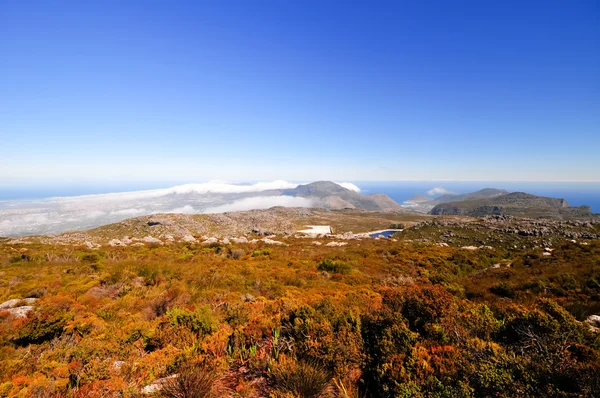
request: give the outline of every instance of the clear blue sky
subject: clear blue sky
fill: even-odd
[[[580,1],[312,1],[49,1],[1,0],[0,5],[0,184],[53,182],[151,181],[260,180],[278,179],[297,180],[600,180],[600,4],[598,0]]]

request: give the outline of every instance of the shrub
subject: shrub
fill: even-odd
[[[216,398],[222,396],[223,391],[219,389],[217,383],[219,378],[217,373],[214,368],[210,368],[202,365],[185,365],[179,371],[176,377],[167,378],[162,386],[161,396],[175,398]]]
[[[490,288],[490,292],[502,297],[514,298],[516,293],[515,293],[514,289],[510,285],[505,282],[501,282]]]
[[[240,249],[232,249],[230,253],[232,259],[237,260],[238,260],[245,254],[244,250]]]
[[[271,253],[271,249],[264,249],[260,250],[256,250],[252,253],[252,257],[263,256],[269,256]]]
[[[317,268],[318,270],[322,271],[333,272],[331,273],[349,274],[352,270],[352,265],[348,263],[338,260],[325,259],[321,262]]]
[[[273,383],[275,389],[281,392],[289,393],[296,397],[303,398],[316,398],[323,392],[330,380],[330,376],[327,371],[315,363],[304,362],[304,361],[297,362],[293,360],[283,358],[280,362],[273,365],[270,371],[270,377]]]
[[[60,311],[56,312],[37,312],[31,313],[22,326],[17,329],[13,342],[17,345],[24,346],[31,344],[39,344],[52,339],[62,334],[69,321],[73,319],[73,314],[69,312]]]
[[[215,330],[216,326],[210,310],[207,306],[203,306],[194,311],[189,310],[189,309],[175,308],[168,310],[166,314],[168,320],[172,327],[182,326],[197,334],[210,334]]]

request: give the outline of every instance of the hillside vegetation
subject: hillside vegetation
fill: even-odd
[[[331,238],[276,237],[282,245],[269,245],[263,242],[234,244],[171,243],[91,249],[74,244],[0,242],[0,303],[17,298],[16,307],[32,307],[24,317],[9,309],[0,310],[0,396],[131,397],[145,394],[176,397],[506,397],[592,397],[600,395],[600,333],[583,320],[600,311],[600,232],[597,223],[537,224],[531,220],[495,219],[419,223],[390,239],[348,239],[345,246],[330,247]]]

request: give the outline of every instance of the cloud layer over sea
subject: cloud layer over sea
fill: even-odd
[[[44,234],[54,234],[76,230],[84,230],[138,216],[162,213],[194,214],[227,212],[269,208],[275,206],[298,207],[310,207],[315,205],[310,199],[276,194],[278,190],[292,189],[299,185],[281,180],[269,182],[260,182],[253,184],[233,184],[219,181],[197,184],[188,184],[162,189],[39,199],[34,200],[0,201],[0,236],[14,236]],[[358,192],[361,189],[350,183],[338,183],[344,187]]]

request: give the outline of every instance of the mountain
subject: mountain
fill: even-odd
[[[492,198],[503,195],[508,193],[508,191],[501,189],[487,188],[475,192],[464,194],[453,194],[451,193],[445,194],[436,198],[432,198],[421,194],[416,195],[403,203],[403,207],[407,208],[413,211],[421,213],[429,213],[436,205],[444,203],[464,201],[466,200],[477,199]]]
[[[309,199],[314,201],[316,207],[321,207],[333,209],[353,208],[372,211],[402,211],[403,207],[388,196],[384,194],[378,194],[362,195],[357,192],[343,187],[333,182],[327,181],[319,181],[308,184],[298,186],[292,189],[280,190],[282,195],[301,197]]]
[[[461,201],[473,199],[477,199],[492,198],[510,193],[503,189],[486,188],[475,192],[464,194],[445,194],[431,201],[436,204],[444,203]]]
[[[521,192],[516,192],[498,196],[476,199],[472,199],[442,203],[435,206],[429,213],[433,215],[462,215],[479,217],[489,215],[507,215],[520,217],[537,218],[562,219],[575,218],[586,218],[593,217],[589,206],[570,207],[566,200],[539,196]]]

